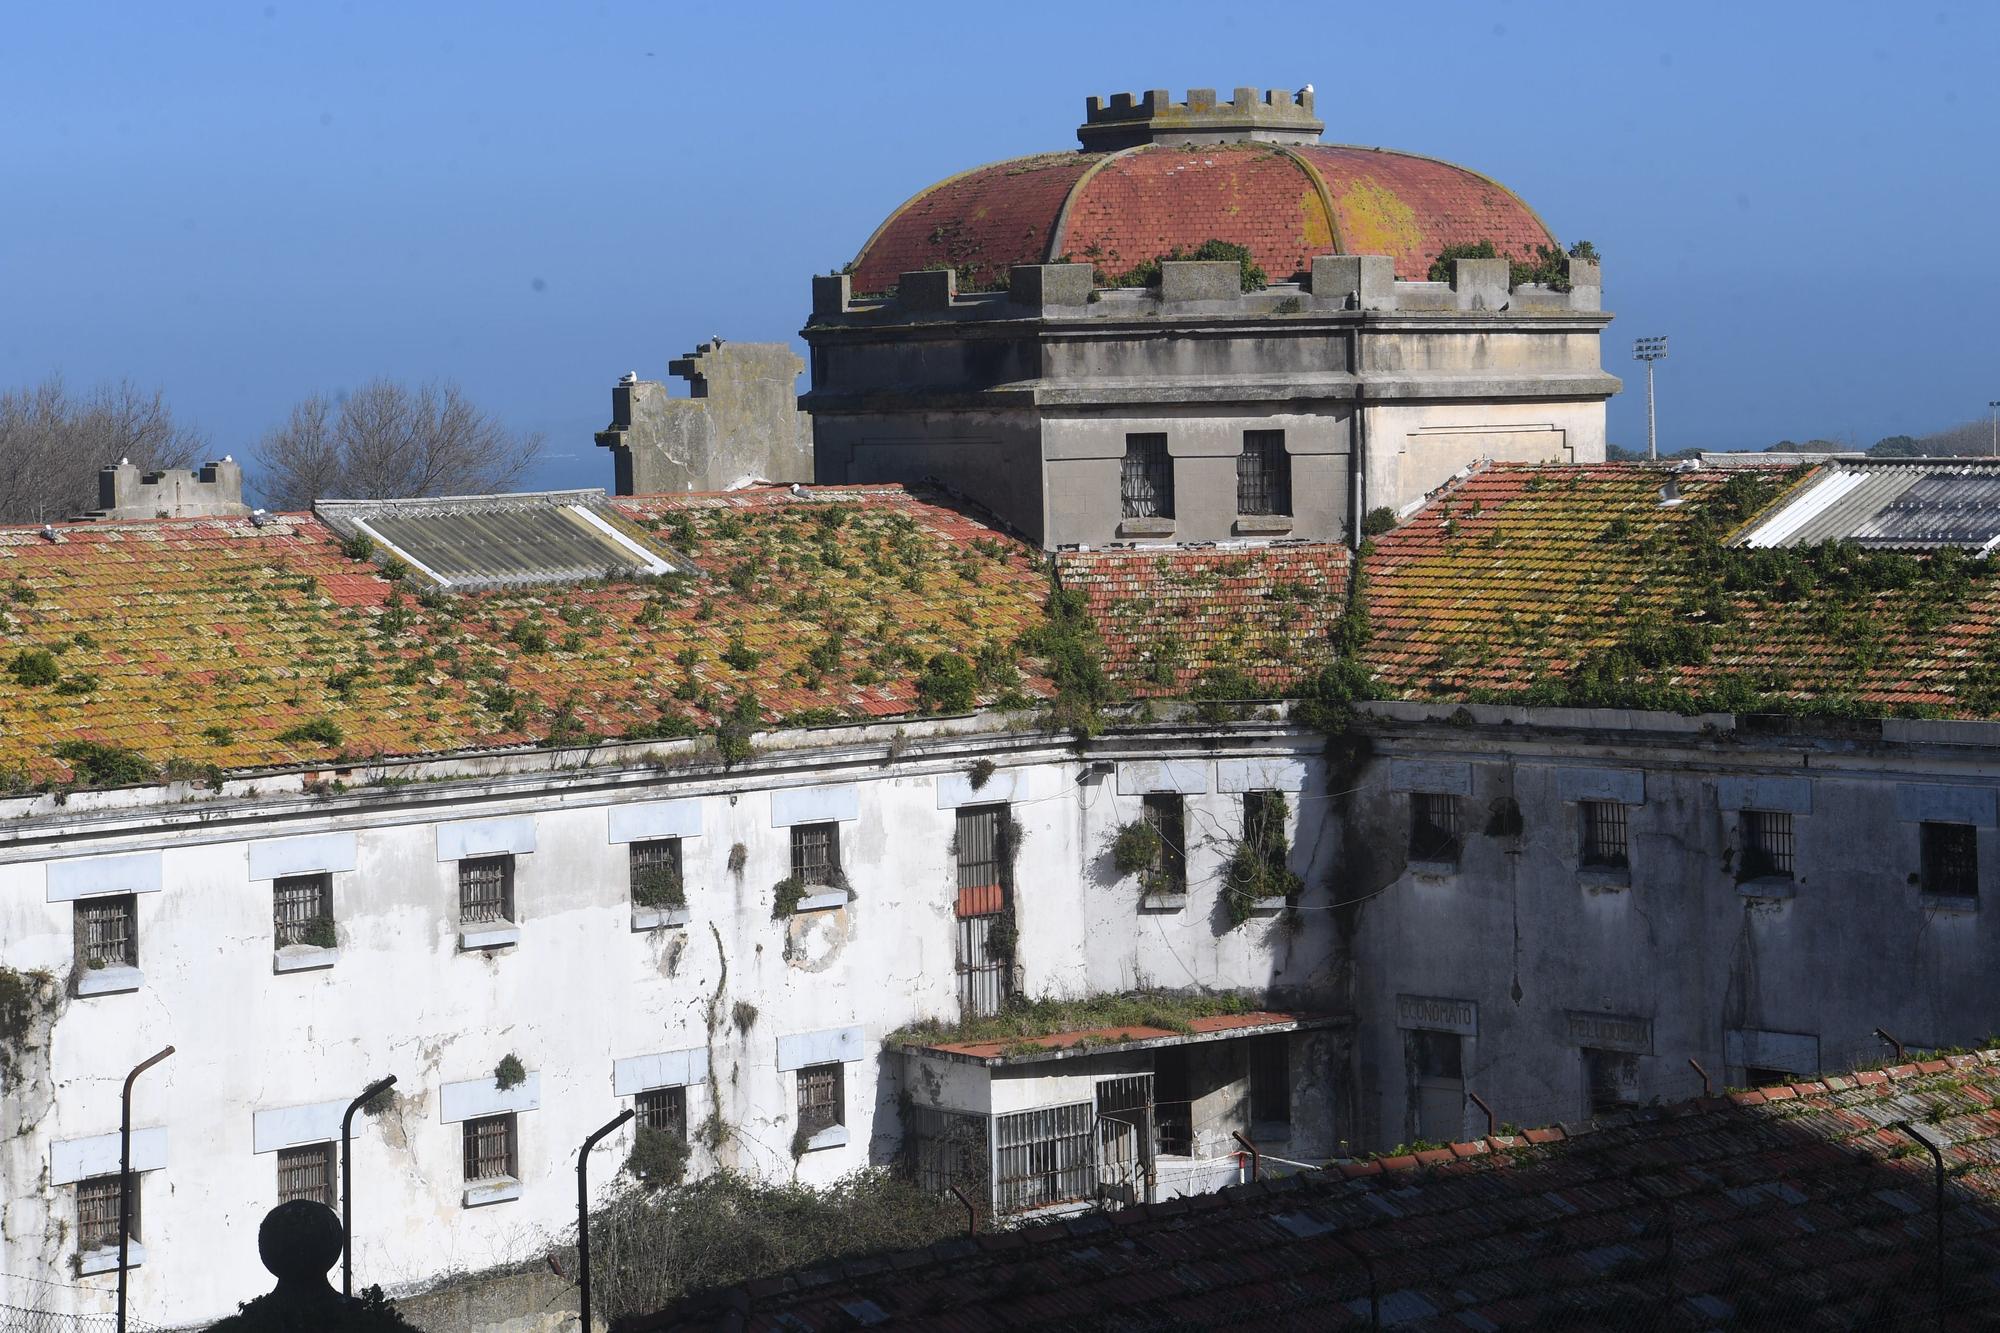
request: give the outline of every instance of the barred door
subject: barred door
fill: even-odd
[[[1154,1172],[1153,1075],[1144,1074],[1100,1081],[1095,1088],[1098,1135],[1098,1198],[1119,1204],[1151,1203]]]
[[[958,944],[956,965],[962,1014],[969,1017],[997,1014],[1008,997],[1013,967],[1014,941],[1003,842],[1008,811],[1004,805],[961,808],[957,818],[957,904]]]

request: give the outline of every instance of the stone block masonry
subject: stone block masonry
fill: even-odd
[[[664,383],[627,376],[614,388],[612,424],[596,436],[596,444],[612,450],[616,460],[616,491],[621,494],[654,494],[725,489],[748,480],[807,483],[813,480],[811,419],[797,409],[796,386],[805,363],[783,343],[728,343],[718,337],[670,363],[669,371],[690,381],[691,397],[673,398]]]

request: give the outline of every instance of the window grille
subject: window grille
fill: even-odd
[[[312,943],[313,923],[331,918],[330,875],[322,873],[277,878],[274,882],[274,934],[277,947]]]
[[[643,907],[663,908],[685,906],[685,895],[681,841],[677,838],[632,842],[628,847],[630,886],[633,901]]]
[[[1174,514],[1174,486],[1173,463],[1164,434],[1136,434],[1126,436],[1126,448],[1121,469],[1122,516],[1126,518],[1172,518]]]
[[[1160,845],[1154,883],[1149,886],[1152,892],[1164,894],[1184,894],[1187,890],[1184,801],[1180,793],[1148,794],[1143,799],[1144,820],[1158,833]]]
[[[687,1138],[686,1117],[686,1089],[681,1085],[640,1092],[635,1099],[635,1118],[640,1130],[664,1132],[685,1143]]]
[[[75,912],[75,943],[78,966],[86,969],[137,965],[136,932],[136,896],[128,894],[86,899],[77,902]]]
[[[1584,866],[1623,868],[1628,866],[1628,829],[1626,808],[1622,803],[1604,800],[1581,801],[1582,838],[1581,859]]]
[[[1008,807],[1003,804],[961,808],[957,813],[955,838],[958,899],[958,916],[965,917],[997,913],[1004,908],[1004,881],[1006,869],[1003,840]]]
[[[1291,511],[1289,455],[1285,449],[1284,431],[1245,431],[1243,448],[1237,459],[1237,512],[1241,515],[1289,515]]]
[[[1794,874],[1794,842],[1793,815],[1789,812],[1744,810],[1741,817],[1744,844],[1741,872],[1744,878],[1792,878]]]
[[[1978,894],[1977,829],[1971,825],[1926,822],[1921,825],[1921,885],[1925,893],[1974,898]]]
[[[1456,1033],[1423,1029],[1408,1029],[1406,1033],[1407,1057],[1419,1078],[1462,1079],[1462,1047],[1460,1035]]]
[[[804,1067],[797,1072],[797,1080],[799,1129],[808,1136],[844,1123],[842,1087],[843,1067],[837,1063]]]
[[[81,1180],[77,1185],[78,1231],[78,1249],[80,1253],[115,1247],[119,1244],[120,1176],[110,1175]],[[140,1233],[141,1174],[134,1173],[131,1177],[129,1236],[136,1241]]]
[[[1094,1102],[1085,1102],[999,1116],[995,1120],[997,1211],[1011,1213],[1089,1199],[1094,1193],[1095,1166],[1093,1156]]]
[[[512,920],[512,892],[513,858],[511,854],[462,860],[458,863],[462,921],[465,925]]]
[[[278,1203],[305,1200],[321,1203],[331,1207],[337,1204],[333,1186],[334,1174],[334,1146],[329,1142],[280,1150],[277,1156]]]
[[[1253,1124],[1287,1124],[1291,1121],[1290,1102],[1289,1039],[1281,1033],[1250,1038],[1248,1043],[1249,1069],[1250,1114]]]
[[[1461,850],[1458,798],[1446,793],[1414,792],[1411,796],[1410,858],[1423,861],[1456,862]]]
[[[509,1113],[465,1121],[463,1128],[463,1159],[465,1179],[469,1182],[516,1177],[516,1116]]]
[[[976,1200],[985,1200],[990,1208],[990,1189],[986,1117],[947,1111],[919,1104],[911,1107],[911,1139],[914,1175],[921,1189],[940,1193],[955,1185]]]
[[[805,885],[833,885],[838,883],[840,875],[838,825],[832,822],[792,825],[791,836],[791,873]]]

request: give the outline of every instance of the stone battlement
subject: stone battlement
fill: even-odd
[[[1310,85],[1298,91],[1238,87],[1230,102],[1218,102],[1215,89],[1189,89],[1185,102],[1173,102],[1167,89],[1150,90],[1137,97],[1128,92],[1115,93],[1106,102],[1093,95],[1086,99],[1086,119],[1077,132],[1084,150],[1110,151],[1147,143],[1186,144],[1250,141],[1278,143],[1311,143],[1318,140],[1325,126],[1314,114],[1314,91]]]
[[[1316,257],[1304,282],[1276,283],[1258,291],[1240,292],[1238,265],[1229,261],[1168,261],[1161,264],[1162,280],[1157,288],[1096,289],[1091,264],[1013,265],[1006,292],[958,293],[955,273],[940,269],[904,273],[896,290],[884,298],[855,300],[847,274],[814,277],[814,322],[861,316],[864,323],[1025,318],[1123,318],[1160,315],[1276,317],[1358,311],[1389,313],[1474,313],[1529,315],[1601,312],[1602,307],[1601,265],[1595,260],[1569,259],[1567,290],[1539,284],[1512,285],[1507,259],[1456,259],[1449,282],[1406,281],[1395,278],[1393,260],[1385,256],[1329,255]]]
[[[95,519],[122,519],[239,516],[250,512],[243,499],[243,476],[241,466],[229,455],[204,465],[199,469],[175,468],[144,472],[127,458],[100,470],[98,508],[83,517]]]

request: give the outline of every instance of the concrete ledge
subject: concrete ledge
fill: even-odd
[[[897,299],[899,304],[907,309],[921,311],[941,311],[949,309],[956,294],[956,273],[948,269],[907,271],[900,275]]]
[[[1248,910],[1252,916],[1275,916],[1281,914],[1287,905],[1286,900],[1282,895],[1274,898],[1261,899],[1253,901]]]
[[[1161,299],[1167,302],[1196,301],[1233,301],[1242,295],[1242,268],[1235,261],[1168,260],[1161,263]]]
[[[463,1206],[473,1208],[515,1200],[521,1197],[522,1187],[520,1180],[509,1177],[501,1177],[467,1184],[463,1194]]]
[[[793,910],[793,914],[810,911],[826,910],[847,906],[850,897],[845,889],[825,889],[801,897]]]
[[[79,973],[76,984],[76,994],[81,997],[136,991],[144,985],[144,974],[140,968],[125,966],[86,969]]]
[[[77,1271],[81,1276],[118,1271],[118,1250],[115,1245],[100,1248],[79,1254],[77,1258]],[[127,1241],[127,1269],[136,1268],[143,1264],[145,1257],[144,1246],[136,1241]]]
[[[1580,866],[1576,875],[1580,886],[1595,891],[1630,888],[1631,883],[1630,867]]]
[[[519,945],[521,933],[520,927],[514,923],[499,922],[460,930],[458,936],[460,950],[470,951]]]
[[[1093,267],[1088,264],[1015,265],[1009,268],[1009,297],[1015,304],[1036,309],[1055,307],[1080,307],[1088,304],[1093,286]]]
[[[341,951],[336,947],[321,947],[306,945],[295,945],[280,948],[274,951],[273,972],[279,974],[323,969],[333,967],[338,961]]]
[[[1458,861],[1411,860],[1406,863],[1406,870],[1412,875],[1424,878],[1443,878],[1454,877],[1459,873],[1460,867]]]
[[[809,1152],[846,1146],[849,1141],[849,1132],[845,1125],[831,1125],[817,1132],[808,1139],[804,1145],[805,1151]]]
[[[1279,535],[1291,533],[1294,519],[1288,515],[1239,515],[1234,522],[1234,531],[1241,535]]]
[[[1117,533],[1122,537],[1172,537],[1175,531],[1175,520],[1171,518],[1127,518],[1120,521]]]
[[[1797,884],[1793,879],[1773,877],[1761,877],[1756,879],[1741,881],[1736,886],[1739,896],[1749,899],[1782,900],[1790,899],[1796,896]]]
[[[691,918],[691,909],[687,907],[671,908],[650,908],[634,904],[631,909],[631,929],[636,932],[668,927],[686,926]]]
[[[1173,893],[1169,894],[1142,894],[1140,906],[1141,911],[1168,913],[1182,911],[1186,906],[1189,896],[1185,893]]]
[[[1921,895],[1920,900],[1925,909],[1930,912],[1946,915],[1975,915],[1979,909],[1979,901],[1977,897],[1925,893]]]

